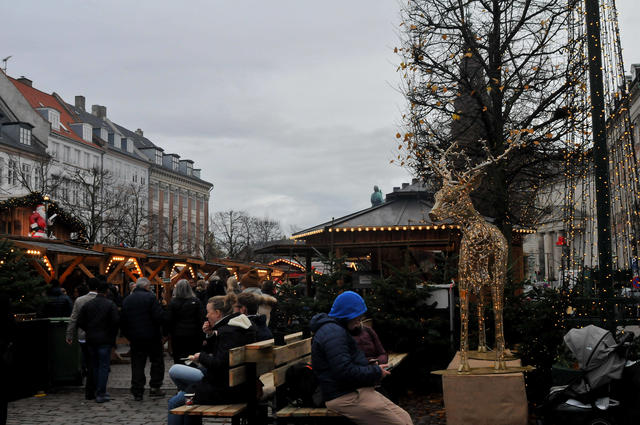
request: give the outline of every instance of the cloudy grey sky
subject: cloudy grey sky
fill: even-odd
[[[395,0],[243,0],[163,1],[26,0],[18,2],[5,1],[1,6],[0,58],[11,55],[7,72],[13,77],[24,75],[34,80],[34,87],[47,92],[55,91],[71,103],[78,93],[87,97],[87,104],[106,105],[110,119],[131,129],[142,128],[146,136],[169,152],[193,159],[203,171],[203,178],[215,184],[210,211],[234,209],[279,219],[288,234],[291,226],[301,229],[368,206],[372,186],[377,183],[385,193],[411,178],[408,171],[388,163],[394,154],[396,133],[405,102],[397,90],[399,79],[393,47],[398,44],[399,2]],[[640,62],[638,11],[636,0],[619,1],[626,69],[630,63]]]

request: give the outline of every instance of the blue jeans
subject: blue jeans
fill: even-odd
[[[95,345],[89,344],[88,347],[92,364],[92,369],[96,390],[96,396],[105,396],[108,378],[110,370],[111,345]]]
[[[176,415],[169,413],[168,416],[168,425],[202,425],[202,418],[197,416]],[[168,401],[168,410],[169,412],[174,408],[181,406],[185,404],[185,400],[184,391],[180,391]]]
[[[176,364],[171,367],[169,371],[169,375],[171,379],[180,391],[183,391],[191,385],[201,381],[204,376],[202,372],[196,368],[180,364]]]

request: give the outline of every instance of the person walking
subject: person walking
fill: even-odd
[[[50,282],[50,285],[46,292],[47,296],[47,301],[44,307],[43,314],[44,317],[69,317],[72,312],[73,303],[68,295],[64,294],[58,280],[54,279]]]
[[[167,319],[167,326],[171,341],[174,364],[182,364],[185,362],[179,359],[185,358],[189,355],[201,350],[204,337],[202,330],[202,325],[205,319],[204,309],[200,301],[194,294],[187,279],[181,279],[177,283],[174,289],[173,297],[168,306]]]
[[[78,328],[77,323],[80,311],[86,304],[97,296],[97,289],[100,282],[95,278],[90,278],[87,283],[89,291],[88,293],[77,298],[74,304],[66,332],[66,341],[70,346],[76,336],[81,349],[82,357],[82,370],[85,377],[85,399],[90,400],[94,399],[96,390],[93,368],[88,346],[86,339],[86,334],[84,330]]]
[[[80,310],[77,321],[77,326],[84,331],[96,389],[95,394],[96,403],[103,403],[111,400],[106,390],[110,367],[111,351],[115,343],[119,321],[119,316],[116,304],[107,297],[108,287],[107,282],[100,282],[97,289],[97,296],[87,302]]]
[[[310,322],[311,331],[315,333],[312,343],[312,362],[326,406],[348,418],[357,424],[412,425],[411,415],[375,390],[374,386],[384,377],[390,375],[386,364],[371,364],[356,344],[349,332],[360,324],[360,319],[367,310],[366,304],[360,295],[352,291],[346,291],[336,297],[330,312],[315,315]]]
[[[161,388],[164,377],[163,345],[161,327],[165,318],[165,314],[153,293],[150,290],[151,282],[146,278],[139,278],[136,283],[136,287],[132,293],[123,300],[121,326],[123,334],[130,342],[131,364],[132,375],[131,380],[131,392],[136,401],[142,401],[146,382],[145,369],[147,358],[149,358],[151,364],[150,375],[150,397],[161,397],[165,395]]]

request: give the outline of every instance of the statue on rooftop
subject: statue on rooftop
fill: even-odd
[[[374,191],[371,196],[371,199],[370,197],[372,207],[375,206],[380,205],[384,202],[383,195],[381,191],[377,185],[374,186]]]

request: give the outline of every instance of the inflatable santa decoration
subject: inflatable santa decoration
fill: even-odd
[[[46,215],[45,205],[39,204],[36,209],[31,215],[29,219],[30,225],[30,237],[39,238],[48,238],[47,227],[48,225],[52,225],[54,219],[57,214],[54,215],[47,220]]]

